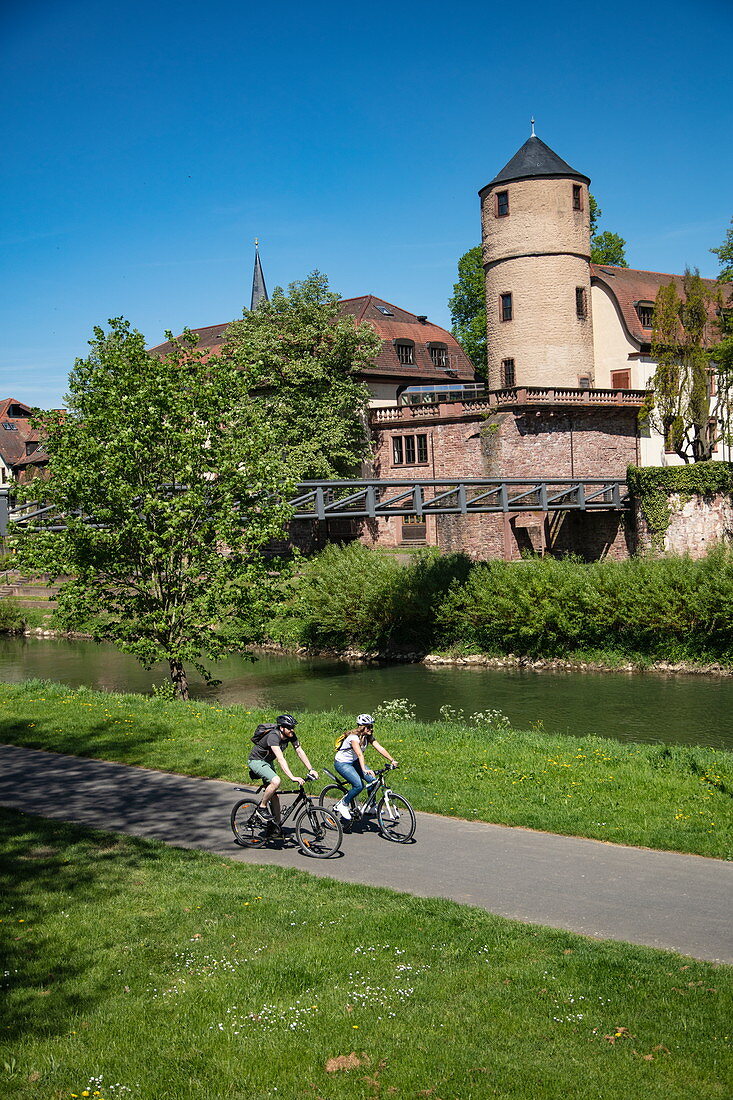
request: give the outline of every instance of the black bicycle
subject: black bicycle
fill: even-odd
[[[404,797],[394,792],[385,782],[385,775],[395,767],[388,763],[385,767],[374,771],[376,779],[366,786],[366,797],[362,796],[362,801],[354,800],[349,807],[352,817],[352,824],[375,815],[379,831],[384,838],[399,843],[406,843],[412,839],[416,828],[416,818],[413,808]],[[319,797],[319,805],[331,811],[335,817],[339,816],[332,808],[350,790],[350,786],[341,778],[326,768],[324,770],[335,782],[324,787]]]
[[[329,808],[315,804],[314,797],[306,792],[303,785],[296,790],[278,791],[278,796],[293,794],[297,796],[282,814],[280,827],[273,822],[264,822],[257,813],[261,794],[267,784],[262,784],[252,797],[245,798],[236,803],[231,812],[231,826],[236,843],[245,848],[261,848],[270,841],[282,837],[282,826],[293,816],[297,844],[303,853],[314,858],[330,858],[341,848],[343,832],[338,816]],[[235,790],[243,791],[249,788],[239,788]]]

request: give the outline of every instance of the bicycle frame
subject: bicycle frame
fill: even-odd
[[[351,804],[351,809],[356,810],[359,817],[363,816],[367,811],[376,807],[377,797],[381,790],[386,800],[393,793],[392,789],[386,785],[384,778],[387,771],[392,770],[391,768],[377,769],[374,772],[376,779],[370,783],[367,783],[365,788],[368,793],[360,804],[357,797]],[[327,767],[322,770],[331,777],[345,794],[349,791],[350,787],[343,777],[335,774]]]
[[[297,789],[287,790],[279,790],[275,793],[279,796],[284,795],[296,794],[297,796],[284,812],[281,805],[281,813],[280,826],[282,827],[295,811],[295,810],[303,805],[313,805],[313,794],[306,793],[304,784]],[[267,787],[267,783],[263,783],[252,793],[255,798],[260,795]],[[234,790],[250,793],[250,788],[240,787],[235,787]]]

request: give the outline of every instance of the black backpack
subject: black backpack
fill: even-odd
[[[266,735],[278,730],[278,726],[275,724],[261,724],[256,727],[254,735],[251,739],[253,743],[258,744],[262,742]]]

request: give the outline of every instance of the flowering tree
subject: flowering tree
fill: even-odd
[[[20,564],[59,576],[72,576],[60,588],[57,616],[66,629],[84,629],[138,658],[147,667],[166,660],[177,695],[188,698],[187,665],[192,664],[208,679],[204,660],[215,660],[250,639],[267,608],[274,572],[261,553],[268,540],[282,536],[290,510],[283,503],[291,478],[276,429],[259,403],[251,399],[248,376],[225,358],[213,364],[196,347],[196,338],[185,332],[162,359],[147,354],[143,336],[118,317],[106,330],[95,328],[89,357],[77,361],[69,380],[68,410],[44,416],[50,475],[42,496],[66,518],[63,531],[18,530],[15,541]]]

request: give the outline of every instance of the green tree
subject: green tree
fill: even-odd
[[[598,226],[603,213],[593,195],[589,192],[590,227],[591,237],[591,262],[598,264],[605,264],[623,267],[628,266],[625,256],[626,241],[617,234],[609,231],[598,232]]]
[[[712,349],[711,356],[714,364],[717,381],[717,394],[716,413],[722,428],[722,432],[729,446],[733,443],[731,432],[731,414],[733,402],[733,295],[730,284],[733,283],[733,219],[723,242],[720,247],[710,250],[719,257],[720,271],[717,278],[718,284],[718,332],[720,339]]]
[[[50,475],[43,487],[45,502],[65,517],[65,528],[58,534],[45,530],[19,530],[15,538],[20,564],[59,576],[72,575],[60,590],[57,615],[66,629],[90,629],[97,640],[107,640],[148,666],[166,660],[178,696],[188,698],[187,665],[193,664],[209,679],[203,661],[215,660],[250,639],[265,612],[274,577],[261,553],[266,542],[282,535],[290,510],[281,502],[289,481],[277,428],[248,394],[247,378],[227,359],[213,366],[186,332],[161,359],[147,354],[143,336],[118,317],[107,330],[95,328],[89,357],[77,361],[69,379],[68,411],[44,416]]]
[[[711,353],[708,347],[709,323],[708,311],[711,295],[697,272],[687,269],[683,277],[683,296],[679,295],[674,282],[661,287],[655,301],[651,347],[651,355],[658,363],[641,416],[664,435],[666,446],[686,462],[710,461],[717,437],[711,427],[710,373]]]
[[[485,379],[487,375],[487,344],[486,321],[485,282],[481,245],[467,251],[458,261],[458,280],[454,285],[454,293],[448,303],[453,325],[452,331],[471,361],[478,375]]]
[[[263,302],[227,329],[221,360],[240,370],[257,405],[276,430],[295,480],[345,477],[353,475],[369,447],[367,410],[370,395],[368,388],[359,378],[359,372],[372,363],[381,350],[381,340],[370,324],[357,325],[353,317],[339,313],[339,296],[329,290],[327,278],[316,271],[302,281],[290,284],[287,293],[276,287],[270,302]]]
[[[710,249],[711,251],[718,256],[721,268],[718,278],[718,282],[723,283],[728,283],[733,282],[733,218],[731,224],[726,232],[726,237],[723,243],[717,248]]]

